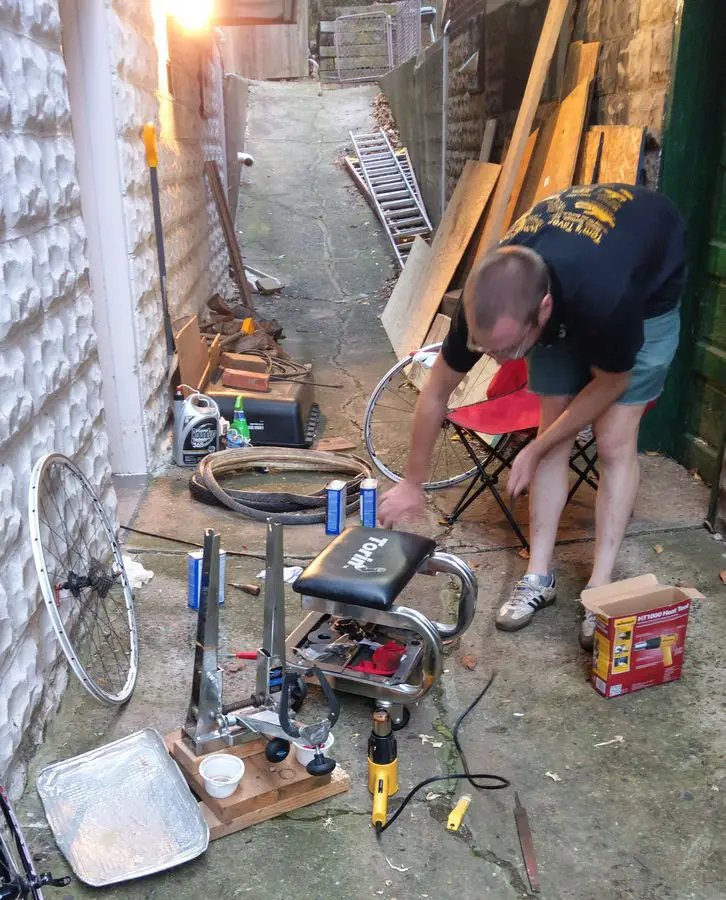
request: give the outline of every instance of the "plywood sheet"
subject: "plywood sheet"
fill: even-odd
[[[596,75],[600,48],[600,42],[589,42],[575,41],[569,45],[561,96],[565,97],[569,95],[581,81],[586,80],[593,81]]]
[[[596,131],[591,128],[583,136],[576,166],[573,183],[579,185],[588,185],[594,183],[599,167],[603,141],[602,131]]]
[[[420,289],[415,296],[406,298],[406,315],[400,315],[394,305],[390,319],[387,315],[394,297],[392,296],[382,318],[387,332],[391,336],[386,320],[394,323],[393,329],[397,337],[391,341],[399,357],[418,349],[422,346],[444,294],[447,290],[492,192],[500,170],[498,165],[468,160],[438,228],[430,249],[430,258],[425,280],[418,283]]]
[[[515,220],[539,201],[567,187],[572,185],[584,126],[590,101],[590,81],[581,81],[546,121],[541,128],[514,215]]]
[[[416,314],[416,307],[427,282],[432,255],[431,249],[422,238],[416,236],[407,260],[381,317],[381,321],[393,348],[399,358],[403,357],[409,352],[405,341],[407,324],[411,317]]]
[[[591,127],[584,137],[578,160],[575,176],[575,184],[614,183],[637,184],[643,163],[645,140],[645,128],[637,126],[605,125]]]
[[[603,143],[599,171],[597,179],[598,183],[619,182],[629,184],[636,184],[643,164],[645,141],[645,128],[636,126],[598,126],[593,129],[596,133],[601,132],[603,136]]]

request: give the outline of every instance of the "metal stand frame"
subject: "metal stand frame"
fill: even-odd
[[[218,660],[219,618],[219,565],[220,535],[212,529],[205,531],[194,669],[190,702],[182,734],[185,744],[197,755],[245,743],[262,735],[289,739],[280,724],[277,703],[285,672],[285,632],[283,554],[283,530],[280,524],[268,521],[267,528],[263,639],[262,646],[257,652],[256,692],[245,707],[229,710],[223,706],[223,679]]]

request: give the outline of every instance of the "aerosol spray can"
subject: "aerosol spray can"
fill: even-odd
[[[374,478],[368,478],[361,481],[360,488],[360,510],[361,526],[368,528],[376,528],[377,522],[377,480]]]
[[[203,457],[219,449],[220,415],[218,406],[212,398],[197,392],[185,399],[180,388],[176,390],[174,404],[174,423],[172,457],[175,464],[182,466],[196,466]]]

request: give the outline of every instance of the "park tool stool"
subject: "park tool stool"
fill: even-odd
[[[351,527],[335,538],[292,584],[309,614],[287,640],[287,671],[304,673],[314,662],[338,690],[372,698],[378,707],[389,710],[394,727],[401,728],[409,720],[407,706],[422,699],[440,679],[444,647],[465,632],[471,624],[476,607],[477,581],[471,569],[458,557],[436,550],[435,541],[414,534],[392,530]],[[456,624],[449,625],[433,621],[417,609],[395,604],[400,594],[416,575],[451,575],[460,582]]]

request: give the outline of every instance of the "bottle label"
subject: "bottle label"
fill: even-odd
[[[201,451],[210,452],[216,448],[218,433],[218,424],[216,419],[211,419],[207,418],[200,421],[191,427],[184,442],[184,450]]]

